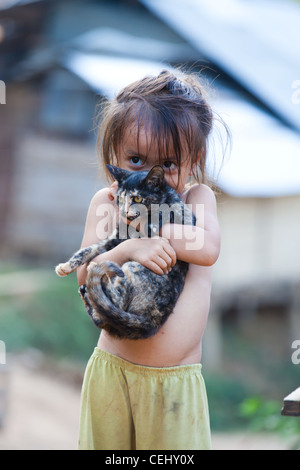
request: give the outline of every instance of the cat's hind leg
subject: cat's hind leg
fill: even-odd
[[[88,262],[98,255],[105,251],[102,246],[101,243],[97,243],[79,250],[65,263],[61,263],[55,267],[56,274],[62,277],[67,275],[71,273],[77,269],[81,265]]]
[[[105,321],[105,327],[111,335],[121,338],[138,339],[149,337],[157,331],[157,329],[153,322],[152,316],[148,314],[148,318],[141,314],[140,308],[141,304],[139,303],[138,308],[134,308],[133,302],[135,289],[139,283],[139,276],[136,275],[139,268],[139,264],[134,262],[123,265],[122,268],[115,263],[106,260],[99,263],[90,263],[88,270],[88,275],[86,280],[88,301],[93,308],[92,318],[95,324],[100,320]],[[147,292],[143,298],[147,298]]]
[[[98,263],[91,262],[88,267],[88,273],[86,281],[87,287],[87,298],[90,305],[92,305],[92,314],[91,316],[95,324],[98,326],[98,322],[103,319],[107,320],[106,315],[102,316],[106,310],[110,310],[113,302],[120,306],[124,306],[124,302],[126,303],[127,294],[126,289],[126,281],[124,284],[124,273],[120,266],[115,263],[106,260],[98,264]]]
[[[92,313],[93,309],[88,300],[87,295],[86,285],[84,284],[79,287],[78,292],[83,302],[87,312],[91,318],[93,316]]]
[[[88,299],[86,285],[84,284],[79,287],[78,292],[84,304],[86,310],[88,314],[96,326],[101,329],[102,328],[106,326],[104,319],[98,316],[95,316],[93,308],[90,303]]]

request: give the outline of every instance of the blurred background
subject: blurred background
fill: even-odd
[[[179,66],[200,74],[207,84],[213,109],[230,126],[232,145],[227,147],[221,128],[217,126],[210,142],[208,172],[217,189],[219,219],[222,232],[222,252],[215,267],[211,311],[204,342],[203,363],[210,407],[213,442],[215,449],[274,449],[297,448],[300,438],[300,419],[279,416],[283,398],[300,385],[300,366],[292,362],[292,342],[300,339],[300,3],[296,0],[80,0],[0,0],[0,345],[0,449],[76,449],[80,391],[85,366],[99,334],[89,319],[77,295],[76,274],[60,279],[54,274],[54,265],[68,258],[80,245],[88,206],[92,195],[106,183],[97,168],[95,107],[103,97],[110,98],[127,83],[167,67]]]

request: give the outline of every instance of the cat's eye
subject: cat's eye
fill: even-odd
[[[133,198],[135,203],[140,203],[142,200],[142,196],[134,196],[134,198]]]
[[[123,202],[123,197],[119,195],[117,197],[117,202],[118,204],[122,204]]]

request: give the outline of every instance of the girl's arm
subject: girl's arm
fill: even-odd
[[[161,230],[161,236],[167,238],[174,249],[178,259],[197,265],[206,266],[211,266],[217,261],[220,250],[220,231],[217,217],[216,200],[213,192],[208,186],[201,184],[202,185],[193,186],[189,191],[186,202],[196,216],[196,226],[171,224],[164,224]]]
[[[103,239],[107,238],[114,228],[114,216],[115,208],[108,196],[109,192],[109,188],[104,188],[97,192],[92,199],[88,210],[84,233],[81,245],[81,248],[89,246],[98,242]],[[77,274],[78,284],[81,285],[85,283],[87,272],[87,265],[85,264],[77,268]],[[107,213],[104,211],[107,207]]]

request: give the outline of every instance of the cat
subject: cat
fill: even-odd
[[[56,273],[60,276],[65,276],[84,263],[89,263],[86,283],[78,289],[88,313],[97,327],[107,330],[111,335],[119,338],[140,339],[152,336],[160,329],[174,309],[175,304],[183,288],[189,265],[179,259],[168,274],[159,275],[135,261],[126,262],[121,267],[115,263],[106,260],[99,263],[90,262],[93,258],[102,253],[109,251],[127,238],[146,236],[158,236],[161,226],[167,222],[171,223],[195,225],[195,216],[183,202],[175,190],[168,185],[164,177],[164,169],[159,165],[154,166],[150,171],[127,171],[111,165],[106,166],[118,184],[115,200],[119,208],[119,221],[115,230],[108,238],[88,247],[80,249],[65,263],[59,264],[56,268]]]

